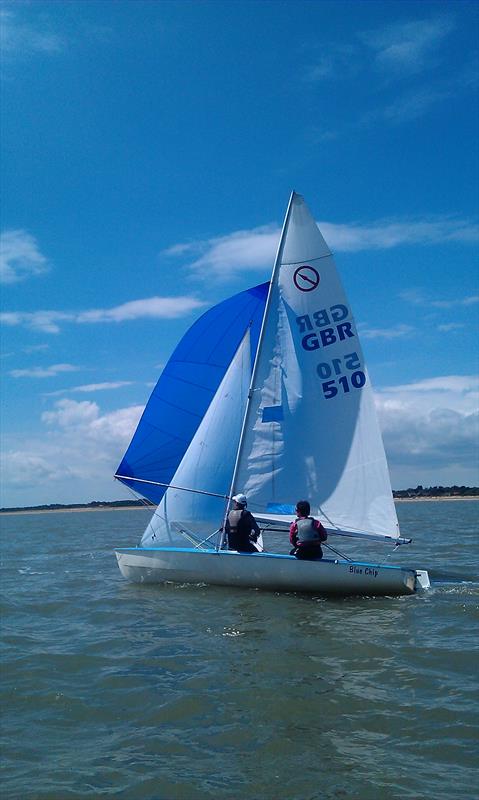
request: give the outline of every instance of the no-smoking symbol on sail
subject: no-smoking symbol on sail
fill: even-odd
[[[314,290],[319,284],[320,280],[320,276],[316,269],[308,265],[303,265],[294,271],[293,280],[295,285],[300,291],[307,292]]]

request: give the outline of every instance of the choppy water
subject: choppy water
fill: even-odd
[[[383,557],[388,562],[429,568],[436,580],[431,591],[416,597],[334,600],[221,588],[131,585],[121,579],[112,548],[135,544],[150,514],[142,510],[2,516],[2,656],[2,798],[19,800],[115,797],[136,800],[376,800],[384,798],[411,800],[468,800],[479,796],[477,771],[478,696],[477,677],[477,611],[478,607],[477,540],[479,501],[403,503],[398,508],[403,535],[414,535],[414,545]]]

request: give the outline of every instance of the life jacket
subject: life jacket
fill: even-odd
[[[296,519],[297,533],[297,544],[320,544],[321,540],[320,534],[314,523],[316,521],[311,517],[306,518]]]
[[[247,522],[244,518],[245,509],[238,509],[229,511],[228,518],[231,534],[249,535],[250,531]]]

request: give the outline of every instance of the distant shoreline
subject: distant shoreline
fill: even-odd
[[[419,497],[397,497],[393,498],[395,502],[423,502],[450,501],[473,500],[479,500],[479,495],[467,495],[459,496],[455,495],[453,496],[441,496]]]
[[[37,509],[33,508],[29,509],[7,510],[0,510],[0,516],[15,515],[38,514],[74,513],[104,512],[128,511],[135,510],[149,510],[154,511],[155,505],[132,505],[128,506],[108,507],[109,506],[94,507],[70,507],[66,506],[61,508],[47,509],[41,508]]]
[[[0,510],[0,516],[42,514],[71,513],[98,512],[109,512],[139,510],[147,510],[154,511],[155,505],[137,505],[108,506],[88,507],[71,507],[67,506],[59,508],[48,509],[42,508],[19,509],[15,510]],[[475,495],[469,495],[459,496],[456,495],[452,496],[411,497],[394,498],[394,503],[440,502],[453,501],[453,502],[462,501],[479,500],[479,496]]]

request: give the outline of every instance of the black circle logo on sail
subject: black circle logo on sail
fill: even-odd
[[[314,290],[319,284],[320,280],[320,276],[316,269],[309,265],[303,265],[295,270],[293,277],[293,281],[297,289],[304,292],[308,292]]]

